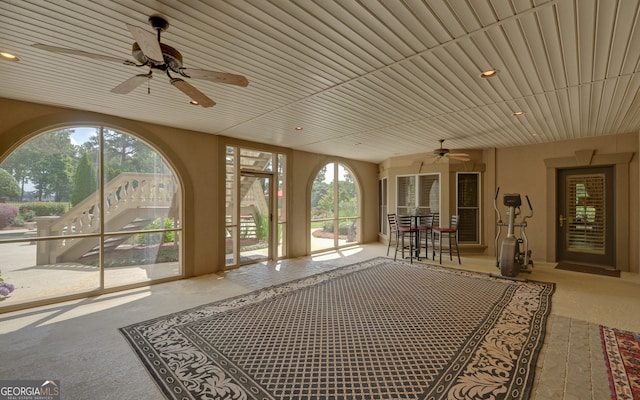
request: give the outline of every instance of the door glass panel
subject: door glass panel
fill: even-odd
[[[332,249],[355,243],[359,241],[357,226],[359,222],[358,190],[354,177],[346,166],[338,163],[328,163],[317,174],[312,187],[311,198],[311,252]]]
[[[277,204],[276,208],[277,220],[277,235],[276,258],[281,258],[285,257],[287,253],[286,240],[287,202],[285,201],[286,197],[286,182],[285,177],[286,163],[286,159],[284,155],[278,153],[277,160],[278,170],[277,177],[278,181],[277,190]]]
[[[328,163],[321,169],[316,176],[312,187],[311,198],[311,252],[334,248],[337,246],[337,234],[338,226],[337,222],[334,218],[336,212],[334,183],[336,174],[334,163]]]
[[[557,241],[557,260],[562,261],[589,264],[610,267],[615,265],[615,247],[614,198],[615,194],[614,179],[614,167],[590,167],[559,170],[558,175],[558,191],[556,223]]]
[[[237,249],[238,231],[237,227],[238,223],[237,210],[237,182],[238,178],[236,161],[237,148],[227,145],[225,159],[225,214],[225,266],[232,266],[237,264]]]
[[[76,246],[67,240],[60,239],[19,242],[4,243],[0,242],[0,254],[2,255],[1,276],[5,283],[12,285],[14,289],[6,299],[2,301],[2,305],[11,305],[49,297],[53,297],[89,291],[100,288],[99,243],[99,239],[95,237],[86,237],[71,239],[95,251],[92,257],[83,254],[72,256],[70,251],[63,252],[61,258],[55,257],[64,242],[69,246]]]
[[[604,254],[605,250],[606,234],[604,228],[607,224],[605,211],[606,207],[604,194],[605,182],[605,174],[592,174],[590,175],[572,175],[567,177],[567,217],[566,241],[568,250],[597,254]]]
[[[179,247],[180,241],[179,232],[171,231],[164,232],[140,233],[133,235],[126,235],[126,240],[122,241],[119,235],[107,235],[105,241],[105,271],[104,275],[105,287],[119,286],[133,282],[141,282],[170,277],[180,274],[179,255]],[[111,240],[118,243],[112,251],[108,246]]]
[[[240,203],[241,206],[239,228],[240,232],[240,262],[243,263],[269,259],[271,223],[271,207],[270,203],[271,199],[271,178],[267,176],[257,176],[242,174],[242,185],[247,188],[243,193]]]
[[[387,235],[388,227],[387,196],[387,178],[382,178],[384,179],[379,180],[378,186],[379,204],[379,214],[378,218],[379,228],[378,232],[386,236]]]
[[[240,168],[245,171],[249,170],[262,172],[267,171],[271,172],[273,169],[273,153],[261,151],[252,149],[240,148]]]
[[[104,174],[104,201],[105,231],[104,247],[105,259],[105,286],[110,287],[179,275],[177,254],[179,249],[178,234],[179,225],[178,184],[171,170],[159,153],[137,138],[121,132],[105,129],[103,141],[105,163]]]
[[[180,275],[179,239],[181,230],[180,189],[178,179],[160,153],[135,136],[98,126],[77,126],[43,133],[26,142],[13,152],[0,166],[16,184],[8,195],[17,213],[11,222],[11,235],[0,235],[0,261],[3,277],[6,273],[21,292],[12,298],[27,301],[47,297],[95,290]],[[11,305],[10,300],[1,303]]]
[[[226,146],[226,176],[225,263],[225,267],[229,268],[243,264],[265,260],[269,260],[286,255],[286,216],[287,212],[286,189],[286,155],[261,150]]]

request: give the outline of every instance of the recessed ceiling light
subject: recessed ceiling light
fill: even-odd
[[[513,113],[513,116],[520,117],[518,116],[522,116],[526,113],[523,111],[517,111]]]
[[[199,103],[197,101],[193,100],[192,99],[189,103],[189,104],[194,105],[199,105]]]
[[[487,78],[495,76],[498,72],[498,71],[494,69],[489,69],[491,70],[488,70],[481,72],[480,77],[485,78]]]
[[[302,131],[303,129],[303,127],[299,126],[294,128],[296,129],[294,130],[298,131]]]
[[[15,55],[10,53],[4,52],[0,52],[0,58],[8,61],[12,61],[16,62],[21,61],[21,59]]]

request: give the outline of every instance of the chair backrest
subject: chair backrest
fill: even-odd
[[[427,226],[425,227],[432,228],[434,225],[435,216],[434,214],[430,214],[428,215],[419,217],[418,225],[423,226]]]
[[[394,232],[397,231],[397,221],[396,214],[394,213],[390,214],[388,214],[388,220],[390,232]]]
[[[440,217],[439,213],[433,213],[433,220],[432,227],[439,227],[440,225]]]
[[[399,227],[407,228],[411,228],[413,225],[413,218],[415,217],[408,215],[399,215],[401,216],[397,216],[397,222]]]
[[[459,225],[459,221],[460,219],[459,215],[451,215],[450,218],[450,224],[449,226],[457,231]]]

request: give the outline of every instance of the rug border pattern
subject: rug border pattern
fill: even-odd
[[[617,329],[600,325],[599,327],[601,338],[603,353],[605,360],[612,400],[625,400],[634,399],[634,394],[623,357],[620,351],[619,337],[629,335],[636,337],[637,333]]]

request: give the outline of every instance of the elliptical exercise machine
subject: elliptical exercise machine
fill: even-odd
[[[530,210],[530,214],[522,218],[521,222],[517,222],[517,218],[520,214],[521,198],[520,194],[506,193],[503,196],[503,203],[507,208],[507,221],[503,223],[497,204],[497,200],[500,189],[498,187],[494,199],[494,207],[498,216],[497,226],[498,228],[495,241],[496,261],[496,265],[500,272],[501,277],[505,277],[510,279],[523,280],[515,277],[521,272],[531,273],[532,271],[529,266],[533,267],[533,262],[531,258],[531,251],[528,247],[528,240],[526,235],[527,219],[533,217],[533,211],[529,197],[525,195]],[[500,252],[498,254],[498,244],[501,234],[501,227],[507,226],[507,235],[502,241]],[[520,237],[516,237],[515,232],[516,227],[520,227]]]

